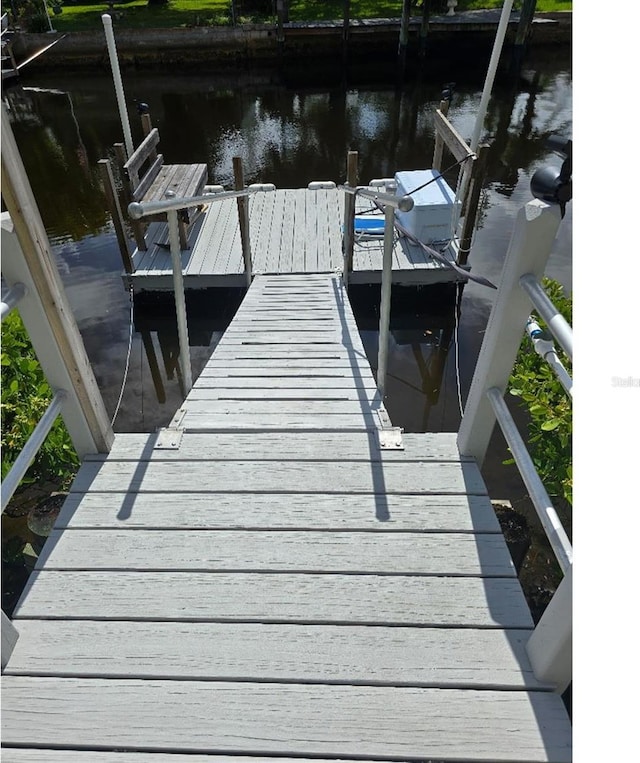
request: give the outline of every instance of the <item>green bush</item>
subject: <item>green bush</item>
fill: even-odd
[[[6,476],[52,399],[52,391],[46,380],[19,315],[15,310],[2,324],[2,346],[1,357],[2,379],[1,416],[2,480]],[[56,483],[62,490],[69,484],[79,463],[78,458],[62,420],[59,416],[27,472],[22,484],[30,484],[48,481]]]
[[[528,431],[530,455],[550,496],[572,506],[572,413],[571,400],[546,361],[536,353],[529,337],[525,334],[509,382],[509,393],[519,399],[529,415]],[[571,323],[572,299],[564,294],[562,287],[558,282],[545,278],[542,283],[548,295],[564,318]],[[567,371],[571,374],[571,363],[556,342],[556,350]],[[544,321],[536,315],[536,320],[544,331],[546,327]],[[549,334],[544,338],[553,338]]]

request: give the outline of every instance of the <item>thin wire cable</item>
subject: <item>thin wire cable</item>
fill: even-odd
[[[130,362],[132,345],[134,318],[134,308],[133,289],[131,286],[129,290],[130,304],[130,321],[128,347],[124,375],[119,397],[111,423],[112,428],[117,417],[122,401],[127,380]]]
[[[455,362],[456,382],[458,402],[461,419],[464,415],[464,409],[462,401],[459,357],[459,337],[458,333],[459,327],[459,320],[458,316],[459,310],[459,304],[461,301],[461,295],[460,286],[459,283],[456,287],[456,298],[454,302],[454,348]]]

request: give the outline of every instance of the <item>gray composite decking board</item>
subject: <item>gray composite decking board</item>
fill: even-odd
[[[386,576],[371,574],[352,574],[216,572],[184,571],[180,572],[58,571],[43,570],[32,573],[14,613],[14,619],[65,619],[254,622],[323,624],[364,624],[493,628],[532,628],[531,615],[517,578]]]
[[[208,248],[202,245],[194,245],[192,255],[185,271],[189,274],[198,275],[204,270],[203,266],[205,265]],[[223,208],[220,203],[209,204],[210,208],[207,214],[209,217],[209,225],[218,225],[220,220]],[[195,243],[199,242],[201,238],[197,238]],[[200,236],[203,235],[201,231]]]
[[[177,529],[255,529],[346,530],[373,532],[444,532],[501,533],[500,526],[487,496],[328,495],[303,493],[297,494],[244,494],[206,493],[202,494],[132,493],[107,493],[69,494],[55,522],[55,528],[112,528],[136,530],[140,528]]]
[[[518,690],[547,690],[551,688],[534,678],[525,649],[531,630],[432,629],[374,626],[361,627],[321,625],[311,626],[232,623],[169,623],[20,620],[20,636],[5,674],[74,676],[306,682]],[[472,662],[468,658],[470,652],[477,656]]]
[[[147,434],[117,434],[109,454],[91,454],[86,457],[86,461],[211,460],[280,460],[381,461],[473,461],[472,457],[460,456],[455,433],[403,433],[404,449],[380,449],[378,435],[372,432],[325,433],[321,438],[307,433],[220,433],[213,435],[190,433],[183,435],[179,449],[154,449],[159,437],[159,433]]]
[[[208,389],[201,386],[191,391],[190,402],[210,400],[225,401],[249,401],[266,400],[283,402],[288,400],[329,401],[341,402],[350,401],[359,401],[370,406],[374,404],[379,408],[379,396],[375,387],[343,389],[329,388],[314,388],[308,387],[297,389],[275,388],[259,389],[243,388],[245,389],[217,387]]]
[[[361,532],[221,530],[140,530],[136,532],[103,529],[100,533],[92,530],[52,531],[36,562],[35,569],[62,570],[219,571],[353,573],[498,577],[516,577],[515,568],[503,538],[495,534],[478,535],[447,533],[416,534],[395,532],[386,534]]]
[[[324,414],[313,415],[292,413],[286,414],[279,413],[275,414],[266,413],[260,414],[201,414],[186,412],[179,419],[175,419],[176,424],[189,431],[213,432],[222,431],[290,431],[294,430],[307,431],[361,431],[364,425],[374,429],[379,424],[378,417],[372,413],[364,416],[360,414],[343,414],[338,421],[338,416],[328,417]]]
[[[288,327],[278,331],[269,330],[261,331],[253,331],[249,333],[232,331],[225,335],[225,339],[221,340],[220,345],[225,346],[234,343],[239,343],[245,346],[257,344],[270,345],[284,344],[289,345],[311,345],[315,344],[326,345],[348,345],[340,335],[339,328],[335,327],[324,329],[307,329]]]
[[[240,403],[236,400],[206,399],[200,396],[196,399],[190,398],[182,403],[182,410],[194,415],[206,417],[210,415],[233,415],[239,412],[244,416],[254,415],[258,417],[265,415],[269,415],[286,417],[290,414],[302,414],[311,416],[324,415],[331,418],[335,426],[339,426],[339,417],[346,415],[366,415],[382,407],[379,399],[371,403],[365,398],[349,400],[333,400],[313,399],[309,396],[306,400],[289,398],[284,400],[272,399],[245,399]]]
[[[82,465],[69,492],[121,492],[125,491],[186,493],[201,492],[285,493],[290,492],[323,493],[434,494],[464,494],[487,495],[487,488],[475,463],[433,462],[418,463],[389,461],[368,463],[357,461],[350,462],[310,461],[271,462],[238,460],[225,462],[215,461],[145,462],[137,463],[128,461],[86,462]]]
[[[270,378],[279,383],[289,383],[288,379],[302,379],[306,378],[315,379],[345,379],[352,380],[353,376],[349,373],[352,366],[344,367],[333,367],[329,363],[325,366],[316,368],[281,367],[277,369],[277,376],[273,373],[273,369],[261,368],[258,364],[254,367],[205,367],[198,380],[208,380],[236,377],[246,378],[257,377]],[[370,369],[362,368],[357,368],[358,373],[353,381],[369,384],[373,378]]]
[[[290,270],[299,270],[300,266],[298,260],[298,252],[293,244],[293,229],[295,198],[295,192],[290,190],[285,192],[285,205],[282,220],[282,231],[281,244],[278,254],[278,264],[277,268],[278,272],[286,272]]]
[[[229,381],[229,377],[223,373],[223,375],[209,375],[201,377],[197,380],[192,389],[193,399],[197,397],[200,390],[210,390],[232,386],[238,392],[254,390],[260,391],[281,390],[299,391],[315,389],[327,392],[332,390],[339,391],[373,392],[377,389],[373,378],[351,379],[345,376],[330,376],[326,375],[312,376],[294,376],[278,377],[233,375],[233,381]]]
[[[433,758],[444,757],[450,760],[514,761],[514,753],[526,761],[571,761],[568,718],[559,715],[562,698],[549,692],[506,692],[398,687],[366,687],[252,683],[62,678],[5,676],[3,690],[3,739],[6,744],[51,744],[95,748],[116,746],[135,749],[260,754]],[[24,722],[25,713],[35,721],[26,728]]]
[[[33,749],[3,747],[2,752],[2,763],[68,763],[131,763],[266,763],[270,762],[275,763],[336,763],[336,759],[316,758],[312,760],[299,757],[289,758],[279,756],[275,758],[219,755],[215,754],[208,755],[188,754],[100,751],[61,749]],[[379,760],[374,761],[359,758],[357,763],[392,763]]]
[[[285,357],[267,358],[253,358],[249,349],[245,357],[225,358],[219,358],[214,354],[206,365],[205,370],[251,368],[270,370],[272,376],[277,377],[279,370],[283,368],[292,367],[301,369],[330,368],[343,368],[345,374],[349,375],[355,370],[367,372],[371,379],[371,366],[366,358],[358,357],[334,358],[327,359],[323,358],[289,358]],[[242,345],[249,348],[251,345]]]

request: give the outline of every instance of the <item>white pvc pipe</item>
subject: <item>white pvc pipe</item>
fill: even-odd
[[[46,16],[49,28],[49,32],[53,33],[55,31],[52,25],[50,16],[49,15],[48,8],[46,0],[43,0],[43,4],[45,16]]]
[[[178,214],[176,210],[170,210],[167,214],[169,233],[169,239],[173,273],[174,293],[178,331],[180,359],[186,396],[192,388],[192,374],[190,356],[185,296],[182,269],[182,262],[179,235]]]
[[[131,157],[134,151],[131,129],[129,121],[124,92],[120,71],[114,35],[112,17],[108,14],[103,14],[101,18],[103,22],[116,93],[117,100],[123,131],[127,158]]]
[[[470,151],[476,154],[483,127],[503,45],[514,0],[505,0],[503,6],[490,61],[472,135],[470,141]],[[465,162],[455,197],[460,199],[464,202],[470,179],[471,169],[471,162]],[[452,228],[454,235],[457,228],[461,211],[461,207],[453,216]]]
[[[26,295],[27,293],[27,288],[23,283],[18,282],[11,287],[2,300],[1,307],[1,319],[4,320],[9,314]]]
[[[394,224],[395,214],[394,207],[388,203],[385,209],[384,246],[383,255],[383,263],[380,310],[378,360],[377,377],[377,387],[382,398],[384,398],[386,382],[389,344],[390,313],[391,301],[393,245],[395,231]]]
[[[505,0],[503,6],[489,65],[474,128],[470,142],[470,150],[475,153],[478,147],[480,135],[482,131],[500,57],[504,41],[513,4],[513,0]]]

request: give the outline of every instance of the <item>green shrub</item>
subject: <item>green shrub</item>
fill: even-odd
[[[6,476],[52,399],[52,391],[46,380],[19,315],[15,310],[2,324],[2,344],[1,357],[2,379],[1,416],[2,480]],[[48,481],[54,482],[64,489],[73,477],[79,461],[62,420],[59,416],[25,476],[22,485]]]
[[[509,393],[519,399],[529,415],[528,430],[530,455],[550,496],[572,505],[572,413],[571,400],[546,361],[536,353],[529,337],[525,334],[509,382]],[[571,323],[572,299],[564,295],[562,287],[558,282],[545,278],[542,283],[550,298],[567,321]],[[571,363],[555,342],[557,352],[567,371],[571,374]],[[536,316],[536,320],[544,331],[546,326],[543,320]],[[553,338],[549,334],[544,338]]]

